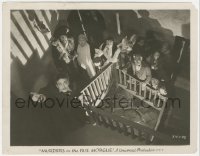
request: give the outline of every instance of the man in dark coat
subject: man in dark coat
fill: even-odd
[[[54,33],[54,38],[52,42],[52,56],[56,67],[57,67],[59,74],[60,72],[67,73],[69,76],[70,82],[74,84],[77,88],[81,89],[82,88],[88,83],[89,79],[88,74],[87,76],[87,71],[84,69],[79,65],[78,66],[77,57],[75,51],[75,44],[74,37],[66,26],[62,26],[58,28],[57,28]],[[81,79],[80,77],[81,74]]]
[[[42,109],[38,110],[37,115],[39,115],[39,119],[35,125],[39,125],[35,131],[40,131],[41,138],[48,140],[47,142],[52,145],[59,145],[68,144],[67,140],[68,139],[64,137],[71,134],[70,133],[79,128],[83,126],[85,122],[85,112],[81,106],[82,106],[80,101],[75,97],[78,95],[76,90],[74,90],[70,83],[68,76],[65,74],[59,74],[57,77],[55,82],[51,82],[45,87],[41,89],[40,89],[39,93],[32,93],[32,100],[36,103],[40,103]]]

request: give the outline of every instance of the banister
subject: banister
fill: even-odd
[[[92,113],[101,114],[101,116],[103,116],[109,118],[109,120],[119,121],[118,122],[120,123],[131,126],[132,128],[136,128],[136,129],[145,133],[149,135],[149,136],[153,136],[158,139],[165,142],[166,143],[173,144],[171,143],[175,144],[177,143],[178,145],[178,141],[177,140],[173,140],[172,137],[171,137],[167,135],[154,130],[148,127],[135,122],[130,121],[117,115],[106,112],[105,111],[98,108],[92,107],[89,106],[89,109],[92,110]],[[117,122],[116,124],[118,124]],[[118,126],[120,126],[119,124]]]
[[[116,69],[118,70],[124,74],[126,74],[126,75],[131,77],[135,80],[140,83],[144,82],[140,80],[136,77],[131,76],[130,74],[126,73],[122,70],[118,68]],[[153,88],[152,88],[150,84],[147,84],[146,86],[147,88],[158,92],[158,91]],[[167,97],[163,95],[161,95],[164,97]]]
[[[141,90],[142,92],[141,87],[142,81],[137,78],[130,75],[131,74],[126,73],[122,70],[118,68],[117,67],[118,73],[123,73],[123,74],[127,76],[125,77],[131,77],[131,81],[130,84],[131,84],[133,80],[134,82],[134,90],[136,90],[136,85],[137,83],[141,84],[139,86],[139,92],[138,92],[141,97]],[[158,95],[159,91],[151,87],[150,84],[147,84],[145,87],[145,92],[147,88],[150,92],[152,96],[152,92],[153,94],[154,92],[155,100],[157,96],[165,102],[166,102],[168,98],[166,96],[159,94]],[[121,74],[119,74],[119,83],[123,85],[126,85],[124,84],[123,84]],[[127,82],[127,79],[126,80]]]
[[[95,107],[98,102],[98,96],[102,96],[104,98],[107,93],[109,86],[111,83],[113,71],[112,72],[113,63],[109,63],[108,65],[104,67],[102,71],[95,76],[95,77],[91,79],[90,83],[88,84],[83,88],[78,96],[78,98],[81,94],[86,95],[85,99],[87,100],[87,103],[83,104],[90,115],[94,117],[94,119],[100,124],[104,123],[103,124],[107,126],[110,125],[110,127],[114,127],[114,121],[116,121],[115,123],[118,128],[119,132],[124,131],[126,134],[128,130],[127,126],[131,126],[131,132],[129,133],[136,133],[138,130],[138,133],[145,133],[152,142],[152,136],[159,139],[169,143],[173,143],[174,145],[175,141],[173,139],[168,136],[163,134],[156,131],[160,122],[164,110],[165,104],[166,106],[167,97],[162,95],[158,94],[158,90],[153,89],[150,85],[147,84],[144,91],[141,87],[142,81],[132,76],[117,68],[115,69],[118,70],[119,81],[118,83],[125,87],[129,90],[135,90],[132,92],[136,93],[139,92],[139,95],[137,94],[134,95],[141,98],[140,99],[145,101],[148,104],[156,109],[160,111],[160,112],[155,128],[153,129],[135,122],[131,121],[128,120],[112,113],[106,112],[104,110],[98,109]],[[163,103],[162,108],[157,108],[151,100],[153,97],[155,101],[156,97],[157,98],[158,95],[158,106],[161,102],[163,99]],[[145,100],[144,97],[149,97],[150,101]],[[137,91],[138,89],[137,90],[139,84],[139,91]],[[127,81],[127,77],[129,81],[128,83]],[[146,95],[148,91],[149,95]],[[92,102],[95,105],[91,105]],[[143,96],[142,92],[144,92]],[[134,87],[131,86],[134,85]]]
[[[107,69],[113,65],[113,63],[110,63],[104,67],[101,72],[96,75],[91,79],[90,78],[90,83],[82,88],[81,90],[85,90],[83,89],[86,88],[92,83],[93,83],[93,81],[100,77],[102,73],[106,71]]]
[[[112,67],[113,63],[110,63],[108,64],[103,68],[101,72],[97,74],[92,78],[90,80],[89,84],[86,85],[79,89],[75,95],[75,97],[80,97],[87,88],[87,93],[88,91],[88,87],[94,83],[97,85],[97,89],[99,93],[103,91],[99,91],[101,90],[101,85],[100,87],[99,83],[97,83],[98,78],[103,74],[101,73],[103,73],[107,70]],[[87,95],[89,95],[88,93]]]

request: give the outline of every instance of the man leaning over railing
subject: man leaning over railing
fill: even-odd
[[[131,61],[126,69],[125,67],[124,70],[124,71],[133,76],[134,77],[135,77],[143,82],[142,85],[142,90],[144,90],[145,86],[148,84],[150,84],[152,78],[151,71],[150,67],[143,61],[143,57],[139,54],[134,54],[131,59]]]

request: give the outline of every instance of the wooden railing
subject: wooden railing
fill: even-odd
[[[81,95],[82,93],[86,105],[95,106],[97,106],[105,96],[109,90],[110,85],[111,86],[113,74],[113,68],[114,64],[110,63],[103,69],[101,73],[94,77],[91,81],[81,92]]]
[[[118,74],[119,78],[119,85],[126,86],[126,88],[133,92],[135,95],[136,96],[142,100],[143,100],[156,109],[161,110],[163,105],[166,103],[167,99],[167,97],[160,94],[158,90],[153,89],[150,85],[147,84],[143,89],[142,86],[142,82],[136,78],[124,72],[123,70],[117,69]]]
[[[120,69],[116,69],[118,74],[119,79],[118,80],[118,85],[131,93],[136,97],[143,101],[150,106],[155,109],[159,111],[159,115],[154,129],[157,130],[158,127],[160,123],[168,98],[167,97],[160,94],[158,90],[154,89],[149,85],[148,84],[144,87],[142,87],[143,82],[126,73],[122,70]]]
[[[103,125],[107,127],[111,127],[113,129],[117,129],[118,131],[127,135],[131,135],[133,138],[138,137],[141,139],[145,140],[147,145],[153,140],[160,140],[166,144],[171,144],[171,143],[175,144],[174,140],[170,137],[160,133],[156,131],[160,122],[166,103],[167,97],[160,95],[157,90],[152,89],[148,84],[145,89],[141,87],[142,82],[125,73],[121,70],[116,68],[115,64],[109,63],[102,71],[102,72],[92,79],[90,83],[81,91],[84,99],[84,106],[87,112],[99,125]],[[152,107],[159,111],[159,115],[158,120],[154,129],[148,127],[132,121],[126,119],[112,113],[95,107],[97,106],[106,95],[108,93],[109,89],[116,77],[118,81],[118,85],[125,88],[128,92],[129,91],[142,100],[143,100]]]

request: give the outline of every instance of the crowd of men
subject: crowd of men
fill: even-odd
[[[151,85],[155,89],[157,89],[170,81],[173,72],[174,62],[171,54],[170,45],[166,42],[160,41],[155,38],[152,32],[149,36],[149,32],[145,37],[138,36],[134,34],[127,34],[123,36],[120,43],[114,43],[115,39],[111,36],[109,36],[102,41],[100,45],[96,47],[90,44],[88,37],[84,33],[77,36],[73,35],[68,27],[64,26],[61,26],[55,30],[52,41],[52,57],[54,61],[56,67],[59,74],[55,81],[56,87],[59,93],[65,93],[70,94],[73,92],[77,92],[90,82],[93,77],[98,73],[109,63],[117,63],[120,69],[132,76],[135,77],[143,82],[143,86],[147,85]],[[77,38],[77,41],[74,39]]]

